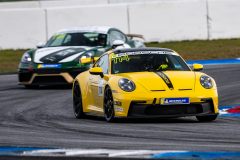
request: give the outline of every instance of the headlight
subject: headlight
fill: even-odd
[[[29,54],[30,53],[24,53],[22,57],[21,62],[26,63],[31,63],[31,59],[32,60]]]
[[[135,88],[135,84],[130,80],[126,78],[123,78],[119,80],[119,87],[123,90],[129,92],[133,91]]]
[[[213,84],[212,80],[209,76],[203,75],[202,77],[201,75],[200,82],[201,84],[204,88],[209,89],[213,87]]]
[[[95,52],[94,51],[90,51],[86,53],[85,53],[78,58],[77,57],[76,62],[79,62],[79,59],[92,58],[90,57],[95,56]]]

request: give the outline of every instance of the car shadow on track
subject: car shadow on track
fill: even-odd
[[[181,117],[182,118],[177,117],[179,118],[118,118],[114,119],[114,122],[109,122],[111,123],[122,124],[133,124],[133,123],[137,124],[142,123],[140,124],[149,123],[203,123],[205,122],[200,122],[194,117],[189,117],[185,118]],[[106,121],[104,117],[91,116],[88,116],[84,119],[87,120],[96,121],[110,123]],[[209,122],[211,123],[215,123],[214,120],[213,122]]]
[[[198,123],[197,119],[194,117],[190,118],[138,118],[134,119],[130,118],[132,119],[127,118],[121,119],[116,119],[115,123]]]
[[[58,85],[44,86],[45,85],[41,86],[40,86],[36,88],[30,88],[32,89],[28,88],[25,88],[25,87],[21,89],[32,90],[59,90],[70,89],[71,91],[72,87],[72,84],[68,84],[66,85]]]

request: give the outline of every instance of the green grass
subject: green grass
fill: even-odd
[[[169,48],[174,50],[180,54],[185,60],[202,60],[221,59],[240,58],[240,39],[221,39],[219,40],[210,40],[212,41],[205,40],[199,41],[201,40],[190,41],[176,42],[154,43],[146,43],[145,45],[148,47],[154,47]],[[2,72],[17,71],[18,67],[20,61],[22,56],[27,50],[0,50],[0,72]]]
[[[28,50],[0,50],[0,72],[1,72],[17,71],[18,70],[18,66],[20,62],[22,55]]]
[[[155,47],[168,48],[174,50],[178,53],[186,60],[204,60],[219,59],[223,59],[240,58],[240,39],[221,39],[219,40],[210,40],[212,41],[204,40],[187,41],[179,42],[175,42],[155,43],[146,43],[145,45],[148,47]]]

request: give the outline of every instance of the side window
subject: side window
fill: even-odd
[[[97,67],[100,67],[103,71],[104,74],[107,74],[108,72],[109,60],[108,55],[105,55],[99,59],[96,63]]]
[[[125,42],[126,42],[126,38],[124,34],[118,31],[111,31],[110,34],[110,43],[111,47],[113,43],[115,40],[121,40]]]

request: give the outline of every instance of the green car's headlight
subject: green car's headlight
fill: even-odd
[[[123,78],[119,80],[119,84],[118,82],[120,88],[125,91],[130,92],[134,90],[135,90],[135,84],[130,80],[126,78]]]
[[[204,75],[200,77],[200,82],[203,87],[207,89],[209,89],[213,87],[213,82],[211,78],[208,76]]]
[[[30,53],[24,53],[22,57],[21,62],[26,63],[31,63],[31,59],[32,60],[29,54]]]

